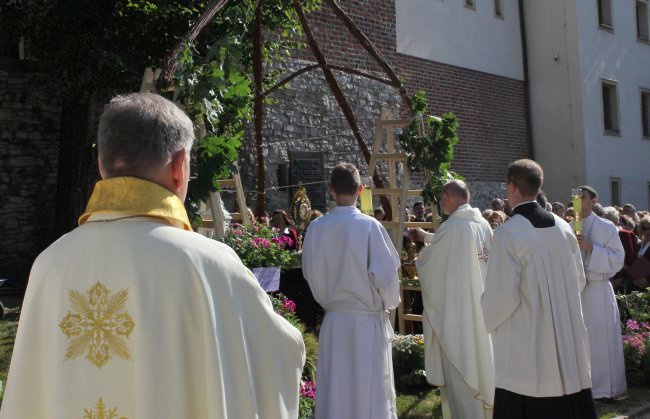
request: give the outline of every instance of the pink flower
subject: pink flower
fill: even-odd
[[[292,313],[294,313],[296,309],[296,304],[292,301],[288,299],[286,299],[283,303],[283,305],[284,309]]]
[[[300,394],[304,397],[315,399],[316,393],[316,388],[315,383],[314,383],[310,381],[301,381],[300,386]]]
[[[255,244],[255,247],[261,247],[266,248],[270,247],[270,243],[267,239],[263,238],[256,238],[252,240]]]
[[[626,326],[628,330],[639,330],[639,326],[637,322],[635,320],[631,319],[626,322]]]
[[[293,246],[293,241],[290,237],[284,236],[283,236],[280,238],[282,242],[286,244],[286,245],[290,247]]]

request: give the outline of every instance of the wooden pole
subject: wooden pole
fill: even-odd
[[[350,32],[361,44],[366,50],[376,61],[389,77],[392,82],[398,87],[402,99],[411,111],[412,106],[410,98],[405,88],[399,78],[390,65],[380,52],[363,32],[345,12],[340,7],[335,0],[325,0],[339,18],[346,26]]]
[[[264,113],[264,97],[262,93],[264,72],[263,65],[263,54],[262,13],[261,11],[264,0],[259,0],[255,10],[255,25],[253,37],[253,64],[255,96],[254,99],[254,119],[255,141],[257,157],[257,172],[256,187],[257,191],[256,204],[256,212],[259,217],[266,211],[265,180],[265,165],[263,151],[263,138],[262,133]],[[243,215],[245,212],[245,208],[241,209]]]
[[[294,7],[296,11],[309,45],[312,50],[317,61],[323,72],[324,76],[346,119],[351,129],[366,163],[370,162],[371,154],[361,134],[360,130],[353,112],[325,57],[319,45],[312,32],[299,0],[293,0]],[[373,174],[373,180],[376,187],[381,188],[385,187],[382,179],[375,170]],[[389,217],[391,213],[391,207],[388,199],[384,196],[380,197],[384,209]]]
[[[185,44],[194,42],[196,38],[203,29],[214,17],[219,11],[225,7],[229,0],[213,0],[207,7],[196,22],[192,26],[185,36],[165,58],[163,61],[162,69],[160,77],[158,78],[157,87],[159,91],[165,91],[171,84],[178,64],[177,59]]]

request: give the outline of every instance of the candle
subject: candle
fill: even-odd
[[[362,190],[360,198],[361,198],[360,207],[361,212],[368,215],[373,216],[372,192],[370,188],[364,186],[363,190]]]
[[[580,214],[581,212],[581,206],[582,190],[578,188],[579,189],[572,189],[572,198],[574,214],[573,226],[576,233],[578,235],[582,234],[582,223]]]

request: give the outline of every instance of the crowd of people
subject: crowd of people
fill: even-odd
[[[194,139],[193,123],[175,104],[155,94],[139,93],[113,98],[101,117],[98,135],[98,159],[102,180],[96,185],[79,227],[47,248],[34,262],[23,304],[0,418],[136,417],[141,418],[297,418],[305,347],[300,331],[274,312],[270,299],[230,247],[193,232],[184,207],[190,172],[190,153]],[[571,209],[539,202],[544,170],[533,160],[517,160],[506,169],[506,201],[495,200],[491,212],[484,214],[470,205],[470,193],[464,181],[450,180],[442,189],[441,208],[448,217],[434,233],[414,228],[409,235],[423,244],[416,264],[422,287],[426,380],[440,387],[444,418],[596,418],[593,399],[609,399],[626,390],[618,312],[610,279],[620,273],[636,278],[644,271],[636,261],[649,258],[650,218],[629,208],[605,208],[598,217],[598,191],[582,186],[583,234],[576,235],[567,220]],[[358,169],[344,162],[333,169],[328,188],[338,206],[311,222],[303,240],[302,270],[315,298],[326,309],[319,340],[315,414],[317,419],[393,419],[397,417],[391,350],[393,331],[387,311],[400,305],[400,258],[386,230],[376,218],[362,214],[355,205],[362,190]],[[286,211],[276,210],[267,221],[298,248],[301,240]],[[415,204],[411,220],[427,220],[424,203]]]

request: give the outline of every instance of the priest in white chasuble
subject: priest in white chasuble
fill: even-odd
[[[589,186],[582,186],[581,212],[583,233],[578,239],[582,254],[587,283],[582,293],[583,314],[589,337],[591,360],[592,393],[595,399],[610,399],[626,391],[626,383],[624,359],[619,312],[614,292],[610,280],[624,265],[625,253],[616,226],[611,222],[594,214],[592,210],[598,198],[597,191]]]
[[[99,165],[103,179],[96,186],[79,227],[50,246],[37,259],[32,268],[21,316],[0,417],[8,419],[62,418],[297,418],[299,382],[304,361],[304,346],[299,331],[273,312],[269,298],[230,247],[192,232],[182,202],[185,198],[189,174],[189,155],[194,136],[192,122],[172,103],[154,94],[134,94],[113,98],[101,118],[98,137]]]
[[[513,206],[513,216],[506,222],[495,230],[493,244],[488,262],[488,269],[482,303],[486,328],[492,335],[495,364],[496,385],[494,407],[494,419],[596,418],[590,387],[589,343],[582,313],[580,294],[585,285],[584,271],[576,237],[568,224],[553,213],[542,209],[535,199],[543,181],[543,170],[535,161],[523,159],[514,162],[508,167],[506,180],[508,200]]]
[[[400,259],[385,229],[377,220],[360,212],[354,205],[361,190],[358,170],[351,164],[343,163],[335,167],[331,174],[329,190],[336,200],[338,205],[328,214],[311,222],[303,246],[303,272],[315,298],[327,311],[320,330],[318,361],[316,379],[316,419],[375,419],[396,418],[396,405],[393,375],[391,341],[393,333],[386,311],[398,307],[400,299],[398,273]]]
[[[443,186],[441,197],[441,206],[444,213],[449,214],[449,218],[442,223],[435,234],[427,234],[424,241],[431,244],[421,250],[417,260],[417,268],[421,286],[424,307],[423,324],[425,343],[425,365],[427,381],[432,385],[439,386],[443,405],[443,415],[444,419],[459,418],[491,419],[494,394],[494,370],[491,339],[484,326],[481,299],[489,254],[492,243],[492,229],[479,210],[469,205],[469,190],[463,181],[452,180]]]

